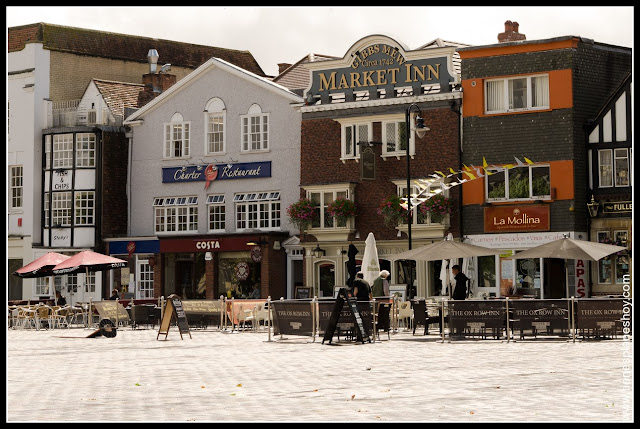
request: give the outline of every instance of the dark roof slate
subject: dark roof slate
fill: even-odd
[[[114,33],[43,23],[38,23],[8,28],[8,52],[15,52],[23,49],[27,42],[42,42],[44,49],[63,52],[147,63],[147,54],[150,49],[156,49],[160,56],[160,63],[170,63],[175,66],[196,68],[212,57],[217,57],[260,76],[265,76],[264,72],[250,52],[173,41],[146,37]]]

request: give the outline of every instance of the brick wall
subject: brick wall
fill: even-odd
[[[101,176],[102,186],[100,191],[102,196],[102,208],[101,212],[102,224],[102,235],[101,239],[126,236],[127,232],[128,207],[127,194],[128,140],[123,133],[113,132],[103,132],[101,144],[102,152],[102,172]]]
[[[50,98],[55,101],[80,99],[92,78],[121,82],[142,83],[142,75],[149,73],[149,65],[145,63],[115,59],[79,55],[55,51],[51,51],[50,76]],[[171,74],[176,76],[178,81],[187,75],[192,69],[182,67],[172,66]]]
[[[354,192],[358,211],[356,218],[356,230],[363,232],[373,232],[377,240],[395,240],[397,231],[384,225],[382,218],[376,211],[379,203],[389,195],[396,192],[396,187],[392,180],[406,180],[406,157],[389,157],[384,160],[378,156],[383,152],[381,145],[374,145],[373,149],[376,154],[376,180],[360,180],[360,164],[351,159],[344,163],[340,160],[341,146],[341,127],[339,123],[329,118],[303,119],[301,129],[301,186],[322,184],[352,182],[356,184]],[[416,138],[416,156],[410,161],[411,178],[426,177],[438,170],[445,171],[459,169],[459,128],[458,115],[448,107],[430,109],[421,107],[426,126],[430,128],[423,139]],[[381,122],[373,122],[373,142],[381,142]],[[451,233],[458,236],[458,217],[454,214],[451,218]],[[459,196],[459,188],[455,187],[450,190],[450,195],[456,203]]]

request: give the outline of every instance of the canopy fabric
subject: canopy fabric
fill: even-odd
[[[46,277],[54,275],[52,272],[52,268],[58,264],[70,258],[69,256],[54,252],[48,252],[30,263],[15,271],[13,274],[22,278],[31,278]]]
[[[127,267],[127,261],[91,251],[86,251],[80,252],[55,266],[52,270],[54,274],[66,274],[91,271],[90,272],[100,271],[123,267]]]
[[[410,250],[393,255],[388,256],[387,259],[396,260],[402,259],[428,261],[447,259],[463,258],[467,257],[495,255],[500,253],[500,250],[483,247],[450,240],[443,240],[418,248]]]
[[[513,256],[514,259],[543,258],[579,259],[596,261],[614,253],[621,251],[626,250],[624,247],[588,241],[578,240],[566,237],[520,252]]]
[[[375,279],[379,276],[380,268],[377,247],[373,233],[369,233],[365,242],[365,247],[361,269],[364,279],[372,286]]]

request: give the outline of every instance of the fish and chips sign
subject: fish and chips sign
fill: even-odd
[[[354,91],[369,91],[370,98],[377,98],[377,89],[385,89],[385,98],[396,97],[395,88],[413,87],[413,95],[421,95],[420,86],[440,84],[440,92],[450,92],[450,83],[456,80],[450,73],[452,66],[452,58],[455,48],[443,47],[406,51],[396,40],[383,36],[368,36],[357,43],[349,50],[343,59],[305,63],[306,67],[312,70],[312,83],[306,95],[307,100],[321,99],[323,104],[331,103],[331,93],[345,93],[345,100],[350,102]]]

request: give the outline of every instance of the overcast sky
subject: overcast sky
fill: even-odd
[[[10,27],[41,22],[233,49],[250,51],[267,75],[277,75],[277,63],[295,63],[309,53],[321,54],[342,57],[355,42],[370,34],[382,34],[393,38],[412,50],[436,38],[473,45],[496,44],[498,32],[504,32],[504,22],[508,20],[519,22],[519,32],[525,34],[527,40],[533,40],[572,35],[592,39],[598,42],[633,48],[633,6],[597,7],[497,7],[418,7],[414,6],[392,7],[199,7],[195,6],[175,7],[74,7],[6,6],[6,26]]]

